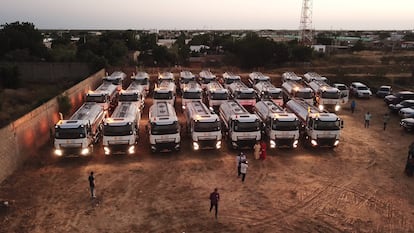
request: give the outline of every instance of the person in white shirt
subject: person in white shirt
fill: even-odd
[[[247,171],[248,165],[248,161],[245,160],[245,161],[241,163],[240,171],[242,176],[242,182],[244,182]]]

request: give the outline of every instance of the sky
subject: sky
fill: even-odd
[[[268,29],[280,30],[284,29],[291,30],[299,29],[302,5],[303,0],[154,0],[0,0],[0,25],[17,21],[33,23],[39,29],[132,29],[166,29],[179,30],[183,29],[194,30],[234,30],[245,29],[249,30]],[[414,30],[414,0],[312,0],[312,28],[316,30]]]

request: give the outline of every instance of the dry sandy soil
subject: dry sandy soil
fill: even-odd
[[[252,152],[248,150],[249,168],[245,183],[237,178],[235,156],[237,152],[229,150],[193,152],[190,148],[188,136],[183,136],[182,151],[178,153],[150,154],[148,146],[148,139],[142,126],[141,133],[142,139],[139,144],[141,148],[135,156],[117,156],[105,157],[100,149],[91,159],[55,159],[50,154],[52,145],[47,145],[36,157],[30,158],[26,164],[0,185],[0,199],[12,201],[10,208],[0,213],[0,232],[208,232],[414,232],[414,178],[407,177],[403,172],[407,154],[407,148],[414,136],[406,133],[399,127],[399,116],[393,115],[386,131],[382,130],[382,114],[388,110],[382,100],[374,97],[369,100],[357,100],[357,108],[353,115],[346,106],[340,114],[345,123],[339,147],[333,150],[328,149],[318,150],[299,148],[295,150],[272,150],[265,161],[253,160]],[[214,219],[214,214],[209,212],[209,195],[216,186],[221,196],[218,221]],[[97,199],[93,200],[89,196],[87,176],[90,171],[96,172]],[[371,127],[366,130],[363,125],[363,114],[369,110],[373,116]],[[141,124],[146,122],[148,111],[146,106]]]

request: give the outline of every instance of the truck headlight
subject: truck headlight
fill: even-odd
[[[335,140],[334,145],[335,146],[337,146],[339,144],[339,140]]]
[[[61,156],[63,155],[63,151],[60,149],[55,149],[54,153],[56,154],[54,155]]]
[[[293,143],[293,148],[297,148],[299,141],[297,140],[296,139]]]
[[[318,144],[316,140],[311,140],[312,147],[313,146],[317,146]]]
[[[199,144],[197,142],[193,142],[193,149],[195,150],[199,150]]]
[[[318,107],[320,111],[323,111],[324,110],[324,106],[323,105],[319,105]]]
[[[135,146],[133,145],[128,148],[128,153],[130,154],[134,154],[135,152]]]
[[[341,110],[340,109],[340,105],[336,105],[334,110],[337,111]]]
[[[276,146],[276,142],[274,140],[270,140],[270,148],[275,148]]]
[[[221,141],[217,141],[216,145],[216,149],[220,149],[221,147]]]
[[[108,146],[107,148],[105,145],[104,149],[104,153],[105,155],[109,155],[110,154],[110,150]]]
[[[182,105],[182,109],[185,110],[186,108],[186,106],[184,105]]]
[[[82,148],[81,154],[84,155],[88,155],[90,151],[89,148],[84,148],[83,150]]]

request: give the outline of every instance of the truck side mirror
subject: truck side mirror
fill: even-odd
[[[341,128],[344,128],[344,122],[345,121],[341,120]]]

